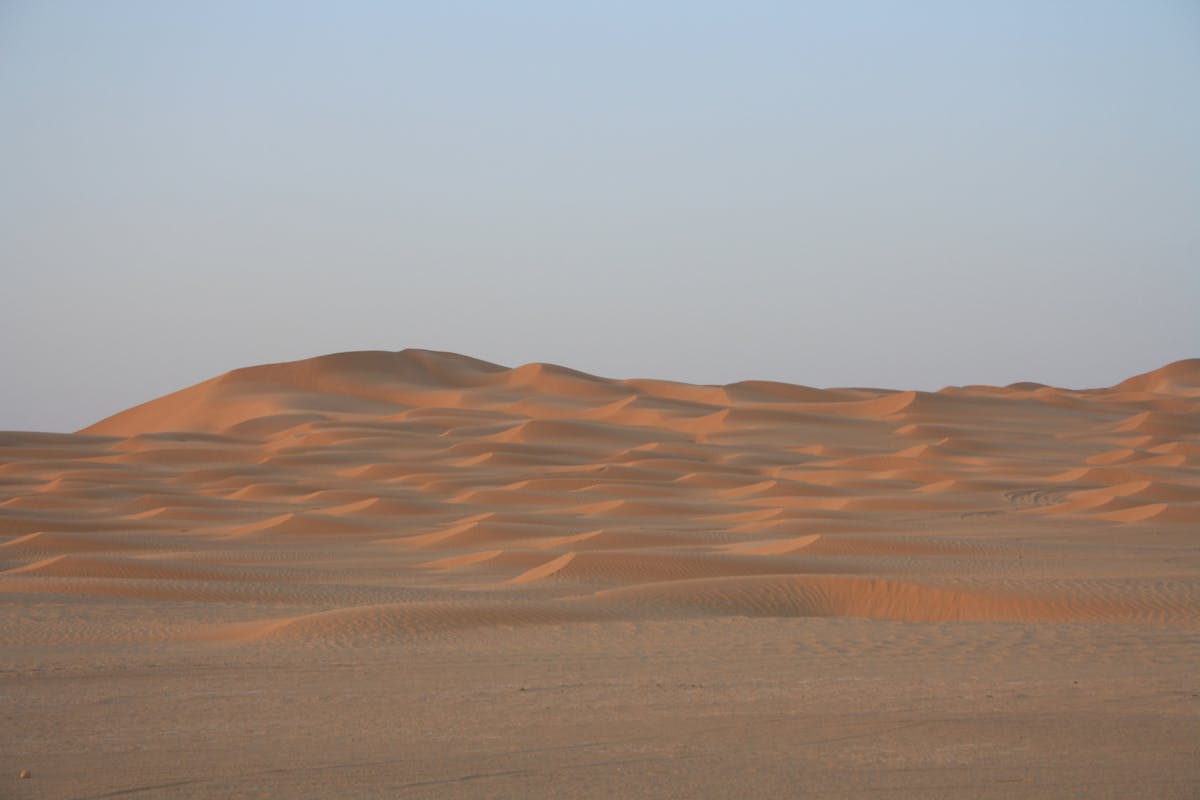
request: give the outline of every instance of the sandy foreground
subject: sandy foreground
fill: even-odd
[[[1106,389],[1075,391],[1030,384],[923,392],[811,388],[761,381],[715,386],[601,378],[541,363],[511,369],[448,352],[350,353],[236,371],[113,416],[77,434],[0,432],[0,798],[695,797],[1200,797],[1200,360],[1178,362]]]

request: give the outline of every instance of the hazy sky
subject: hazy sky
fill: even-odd
[[[652,376],[706,382],[767,377],[805,384],[934,389],[949,384],[1034,380],[1075,387],[1102,385],[1200,352],[1200,3],[1180,2],[442,2],[0,2],[0,17],[0,428],[73,430],[125,407],[239,366],[359,349],[443,348],[511,365],[544,360],[615,377]]]

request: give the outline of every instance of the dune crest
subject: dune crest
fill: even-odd
[[[1193,397],[1200,396],[1200,357],[1173,362],[1155,370],[1132,377],[1118,384],[1114,388],[1120,391],[1130,391]]]

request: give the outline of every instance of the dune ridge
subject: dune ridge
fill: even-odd
[[[344,643],[520,626],[707,617],[857,617],[910,622],[1072,622],[1190,626],[1200,619],[1200,360],[1179,361],[1104,389],[1069,390],[1038,384],[952,387],[936,392],[813,388],[757,379],[710,387],[651,379],[616,380],[539,362],[511,368],[447,352],[354,352],[240,369],[118,413],[72,435],[0,431],[0,596],[195,606],[212,618],[171,634],[180,640],[233,644],[274,641]]]

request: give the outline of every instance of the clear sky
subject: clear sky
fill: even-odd
[[[123,408],[239,366],[359,349],[442,348],[508,364],[545,360],[613,377],[658,376],[706,383],[766,377],[806,384],[920,388],[1033,380],[1074,387],[1105,385],[1200,351],[1200,3],[1179,2],[842,2],[210,2],[4,0],[0,19],[0,429],[73,430]]]

